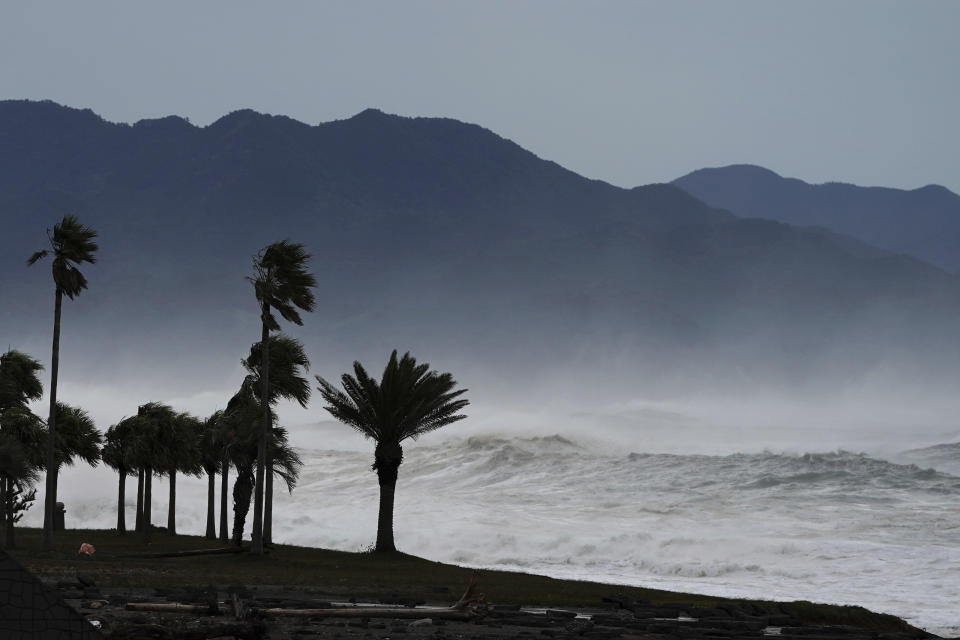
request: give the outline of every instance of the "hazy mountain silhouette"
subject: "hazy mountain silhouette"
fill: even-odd
[[[912,258],[892,255],[822,229],[801,229],[768,220],[745,219],[704,204],[674,185],[652,185],[628,190],[581,177],[478,126],[447,119],[397,117],[370,109],[348,119],[311,126],[280,116],[238,110],[203,128],[174,116],[127,125],[107,122],[93,113],[46,102],[0,101],[0,210],[4,231],[0,256],[0,337],[14,345],[47,344],[50,274],[23,266],[27,255],[44,244],[43,230],[69,211],[101,232],[99,264],[89,270],[90,290],[64,310],[67,330],[84,341],[63,344],[91,357],[121,359],[132,376],[145,361],[159,370],[185,366],[199,376],[235,362],[259,334],[253,292],[244,280],[254,251],[285,236],[307,244],[315,255],[319,306],[300,336],[325,359],[384,358],[391,348],[406,349],[449,370],[434,354],[465,362],[485,363],[504,377],[566,367],[598,367],[628,385],[640,369],[657,380],[686,381],[701,375],[725,384],[731,380],[828,384],[823,372],[850,377],[892,362],[915,381],[927,371],[949,371],[957,350],[951,322],[960,308],[958,278]]]
[[[912,190],[859,186],[836,182],[814,185],[792,178],[785,178],[767,169],[752,165],[733,165],[728,167],[700,169],[672,182],[710,205],[728,209],[740,215],[770,219],[801,226],[818,226],[860,239],[869,244],[897,253],[906,253],[954,272],[960,271],[960,196],[939,185],[930,185]]]

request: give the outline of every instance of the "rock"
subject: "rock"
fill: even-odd
[[[85,587],[95,587],[96,585],[93,579],[87,574],[78,572],[77,575],[77,581]]]
[[[432,626],[433,622],[432,618],[425,618],[419,619],[411,622],[408,626],[411,627],[415,627]]]

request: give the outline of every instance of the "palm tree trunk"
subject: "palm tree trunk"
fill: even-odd
[[[248,468],[242,469],[237,468],[237,479],[235,482],[233,491],[234,505],[234,522],[233,537],[232,541],[235,546],[241,546],[246,517],[250,507],[251,495],[253,491],[253,474],[252,470]]]
[[[377,471],[380,490],[380,495],[377,536],[375,548],[376,552],[389,552],[396,551],[394,540],[393,519],[395,489],[399,466],[399,462],[395,463],[377,460]]]
[[[225,542],[229,539],[228,528],[228,495],[229,484],[228,480],[229,476],[229,459],[225,453],[223,460],[221,471],[221,495],[220,518],[220,532],[219,536],[220,540]]]
[[[53,522],[56,496],[55,433],[56,402],[59,360],[59,352],[62,300],[63,291],[57,286],[55,297],[54,329],[52,347],[50,397],[48,424],[48,438],[46,456],[46,485],[43,532],[42,539],[42,549],[47,551],[51,550],[53,542]]]
[[[273,486],[274,476],[272,466],[272,458],[267,461],[265,484],[265,498],[264,513],[263,536],[264,545],[272,545],[272,518],[273,496]]]
[[[176,522],[175,518],[176,500],[176,482],[177,472],[175,468],[169,472],[170,483],[169,484],[169,495],[168,516],[167,527],[169,535],[176,535]]]
[[[152,539],[152,524],[151,520],[152,502],[152,479],[153,473],[152,468],[147,467],[144,471],[144,497],[142,526],[143,542],[148,545]]]
[[[206,528],[205,537],[209,539],[216,539],[215,518],[215,473],[208,471],[208,486],[207,507]]]
[[[13,514],[13,482],[5,476],[0,476],[0,496],[2,496],[3,514],[3,519],[6,531],[5,534],[6,539],[5,546],[8,550],[15,548]]]
[[[118,506],[117,529],[119,535],[125,535],[125,483],[127,474],[125,469],[121,469],[119,473]]]
[[[144,471],[142,467],[138,472],[138,480],[137,499],[135,523],[135,531],[142,531],[143,525],[143,509],[144,487]]]
[[[255,487],[253,528],[251,539],[251,552],[256,555],[263,555],[263,513],[264,483],[267,441],[270,424],[269,368],[269,330],[265,320],[269,315],[270,308],[268,304],[263,304],[262,309],[261,366],[261,379],[262,385],[261,394],[262,418],[258,446],[258,454]]]

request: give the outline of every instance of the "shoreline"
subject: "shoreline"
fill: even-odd
[[[310,599],[379,602],[389,600],[448,606],[465,587],[473,570],[404,554],[354,553],[276,544],[264,558],[241,554],[156,558],[142,557],[144,553],[178,553],[221,547],[221,541],[186,535],[169,536],[158,528],[151,546],[142,545],[138,534],[118,535],[115,530],[72,530],[57,533],[53,552],[39,552],[39,529],[16,529],[18,547],[8,552],[49,585],[75,583],[81,573],[118,598],[179,590],[211,586],[222,595],[236,586],[276,594],[304,602]],[[494,606],[573,610],[609,614],[611,609],[647,612],[649,608],[671,607],[677,618],[690,611],[731,610],[731,615],[775,622],[789,620],[804,625],[839,627],[913,638],[936,637],[892,615],[870,611],[862,607],[795,601],[786,602],[738,599],[576,580],[564,580],[528,573],[482,570],[478,588]],[[76,555],[80,540],[94,544],[97,550],[93,557]]]

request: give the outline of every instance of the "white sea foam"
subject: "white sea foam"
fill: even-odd
[[[960,477],[949,474],[949,451],[909,454],[911,464],[898,464],[869,456],[844,452],[785,455],[766,452],[720,456],[614,452],[563,437],[500,437],[479,435],[445,440],[439,437],[406,446],[396,499],[396,544],[405,551],[440,561],[534,572],[558,576],[729,596],[798,599],[859,605],[904,617],[913,624],[943,635],[960,635],[956,594],[960,592]],[[378,488],[370,466],[373,448],[360,440],[346,438],[303,452],[306,465],[297,490],[276,495],[274,536],[277,541],[357,551],[368,547],[375,536]],[[104,470],[65,469],[60,487],[70,526],[105,528],[115,523],[116,477]],[[178,483],[178,527],[181,532],[202,533],[205,514],[205,481],[182,478]],[[154,522],[165,524],[166,483],[155,482]],[[135,484],[128,484],[128,522],[133,514]],[[36,525],[40,515],[34,509],[24,522]]]

